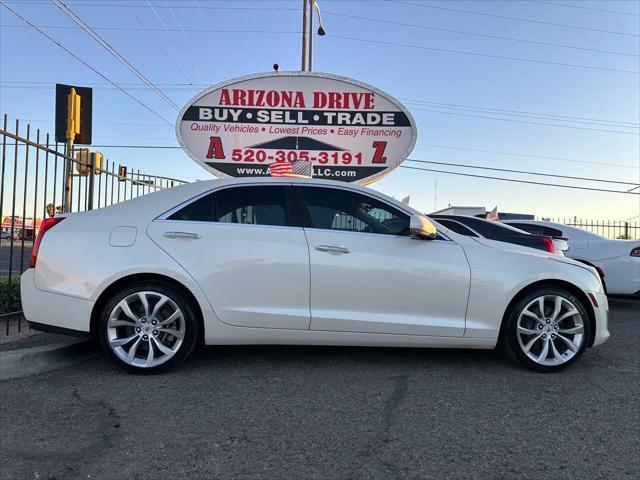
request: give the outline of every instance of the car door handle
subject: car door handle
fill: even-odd
[[[168,238],[172,238],[176,239],[178,238],[189,239],[200,239],[202,235],[195,233],[191,232],[179,231],[169,231],[164,233],[164,236]]]
[[[326,245],[320,244],[322,245],[316,245],[315,248],[317,251],[335,253],[341,253],[345,254],[350,253],[349,249],[345,247],[337,245]]]

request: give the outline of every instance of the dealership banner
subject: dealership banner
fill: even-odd
[[[272,72],[234,79],[212,87],[196,95],[181,111],[176,122],[176,135],[181,146],[192,159],[218,177],[271,176],[308,176],[368,184],[384,176],[406,159],[415,145],[416,129],[413,117],[401,103],[378,89],[345,77],[312,72]]]

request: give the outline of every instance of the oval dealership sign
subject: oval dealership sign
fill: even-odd
[[[314,177],[368,184],[384,176],[401,163],[411,152],[416,140],[415,123],[410,113],[401,103],[378,89],[345,77],[318,73],[298,72],[274,72],[238,78],[212,87],[194,97],[181,111],[176,122],[176,130],[178,141],[191,158],[218,177],[268,176],[285,173],[309,175],[312,171]]]

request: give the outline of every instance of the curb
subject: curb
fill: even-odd
[[[0,352],[0,381],[15,379],[38,374],[62,368],[98,355],[99,350],[95,341],[91,339],[71,339],[67,341],[59,342],[54,344],[8,351]]]

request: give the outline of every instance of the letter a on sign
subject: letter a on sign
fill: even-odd
[[[210,141],[206,158],[209,159],[225,159],[225,156],[223,150],[221,139],[220,137],[213,136],[210,137]]]

